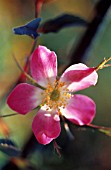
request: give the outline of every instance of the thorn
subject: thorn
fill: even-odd
[[[60,150],[61,149],[59,145],[57,143],[55,139],[54,141],[54,148],[57,152],[59,156],[60,157],[61,157],[61,153]]]

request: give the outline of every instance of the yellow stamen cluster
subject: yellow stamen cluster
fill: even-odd
[[[44,101],[43,99],[42,105],[46,105],[47,106],[47,110],[51,109],[55,109],[53,110],[57,109],[59,112],[59,107],[65,108],[68,103],[68,99],[70,99],[71,95],[65,84],[65,82],[60,82],[59,80],[55,80],[54,84],[53,85],[49,82],[47,86],[46,90],[44,90],[42,94],[44,97]]]

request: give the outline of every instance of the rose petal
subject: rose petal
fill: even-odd
[[[41,94],[42,90],[34,86],[30,85],[26,83],[22,83],[18,85],[14,88],[14,90],[10,93],[9,97],[8,95],[7,103],[11,109],[12,109],[21,114],[25,114],[29,112],[33,109],[37,107],[40,103],[41,104],[42,99],[42,95]]]
[[[38,48],[33,52],[31,62],[31,72],[33,77],[37,82],[39,84],[45,87],[46,87],[46,84],[47,86],[48,81],[52,82],[56,79],[57,73],[57,59],[56,54],[45,47],[43,46],[38,46]]]
[[[58,113],[52,113],[47,111],[47,112],[43,110],[40,110],[35,117],[32,124],[32,129],[36,138],[37,139],[39,143],[44,144],[44,145],[50,143],[51,141],[59,136],[61,130],[60,125],[60,120],[58,115],[56,114]]]
[[[67,82],[65,83],[69,86],[68,87],[69,90],[74,92],[80,90],[87,88],[90,86],[95,85],[97,83],[98,75],[96,72],[94,68],[89,68],[85,65],[81,63],[77,64],[71,66],[67,69],[65,71],[62,76],[61,75],[60,81],[65,82]]]
[[[92,122],[93,119],[95,115],[96,110],[96,106],[93,100],[86,96],[82,95],[74,95],[70,100],[68,105],[67,105],[65,109],[62,109],[61,107],[62,116],[63,114],[65,118],[66,117],[69,120],[76,124],[81,125],[86,125]]]

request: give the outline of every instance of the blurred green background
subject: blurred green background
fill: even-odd
[[[58,169],[71,170],[111,170],[111,138],[99,132],[87,129],[85,130],[79,129],[70,124],[71,131],[74,135],[75,139],[73,140],[69,140],[63,128],[62,129],[61,135],[58,140],[58,144],[60,145],[61,149],[62,156],[60,159],[55,153],[52,145],[44,147],[37,145],[37,149],[28,156],[28,160],[34,165],[36,169],[47,170],[54,170]],[[1,0],[0,3],[0,100],[1,98],[0,107],[0,114],[10,114],[14,112],[9,109],[5,102],[7,97],[4,98],[9,92],[18,79],[21,72],[18,68],[12,56],[14,54],[22,66],[24,66],[25,60],[30,52],[32,45],[33,41],[30,37],[14,35],[11,28],[21,25],[23,25],[29,21],[34,18],[34,13],[35,9],[34,4],[32,0]],[[70,61],[69,53],[72,48],[75,49],[77,45],[80,41],[86,29],[85,27],[77,27],[77,26],[63,29],[57,33],[44,34],[38,38],[38,44],[44,45],[53,50],[57,53],[60,68],[59,66],[60,71],[63,70],[64,66],[67,66]],[[93,124],[102,125],[110,127],[111,125],[111,68],[107,68],[99,71],[99,80],[97,85],[95,86],[80,92],[81,93],[87,95],[92,98],[95,102],[97,106],[97,112]],[[90,22],[95,14],[94,7],[98,1],[90,0],[54,0],[43,5],[40,15],[43,23],[46,20],[51,19],[63,13],[69,13],[80,16]],[[96,34],[90,47],[85,54],[86,58],[83,62],[91,67],[96,66],[102,61],[104,57],[109,58],[111,55],[111,10],[109,9],[105,17]],[[9,126],[11,133],[10,138],[16,143],[19,148],[22,148],[30,137],[31,133],[31,124],[33,117],[36,112],[35,111],[25,116],[19,115],[4,118],[4,122]],[[0,152],[0,169],[11,159],[6,154]],[[0,135],[3,137],[3,134]]]

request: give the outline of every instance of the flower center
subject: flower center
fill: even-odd
[[[59,109],[60,107],[65,108],[68,103],[69,98],[70,100],[71,94],[70,95],[69,91],[66,86],[65,82],[60,82],[56,80],[53,85],[49,82],[47,86],[46,90],[44,90],[42,94],[44,99],[43,98],[42,105],[42,106],[45,105],[47,106],[47,110],[52,109],[61,110]]]
[[[51,93],[50,98],[50,100],[54,101],[58,101],[60,97],[60,91],[58,89],[54,89]]]

